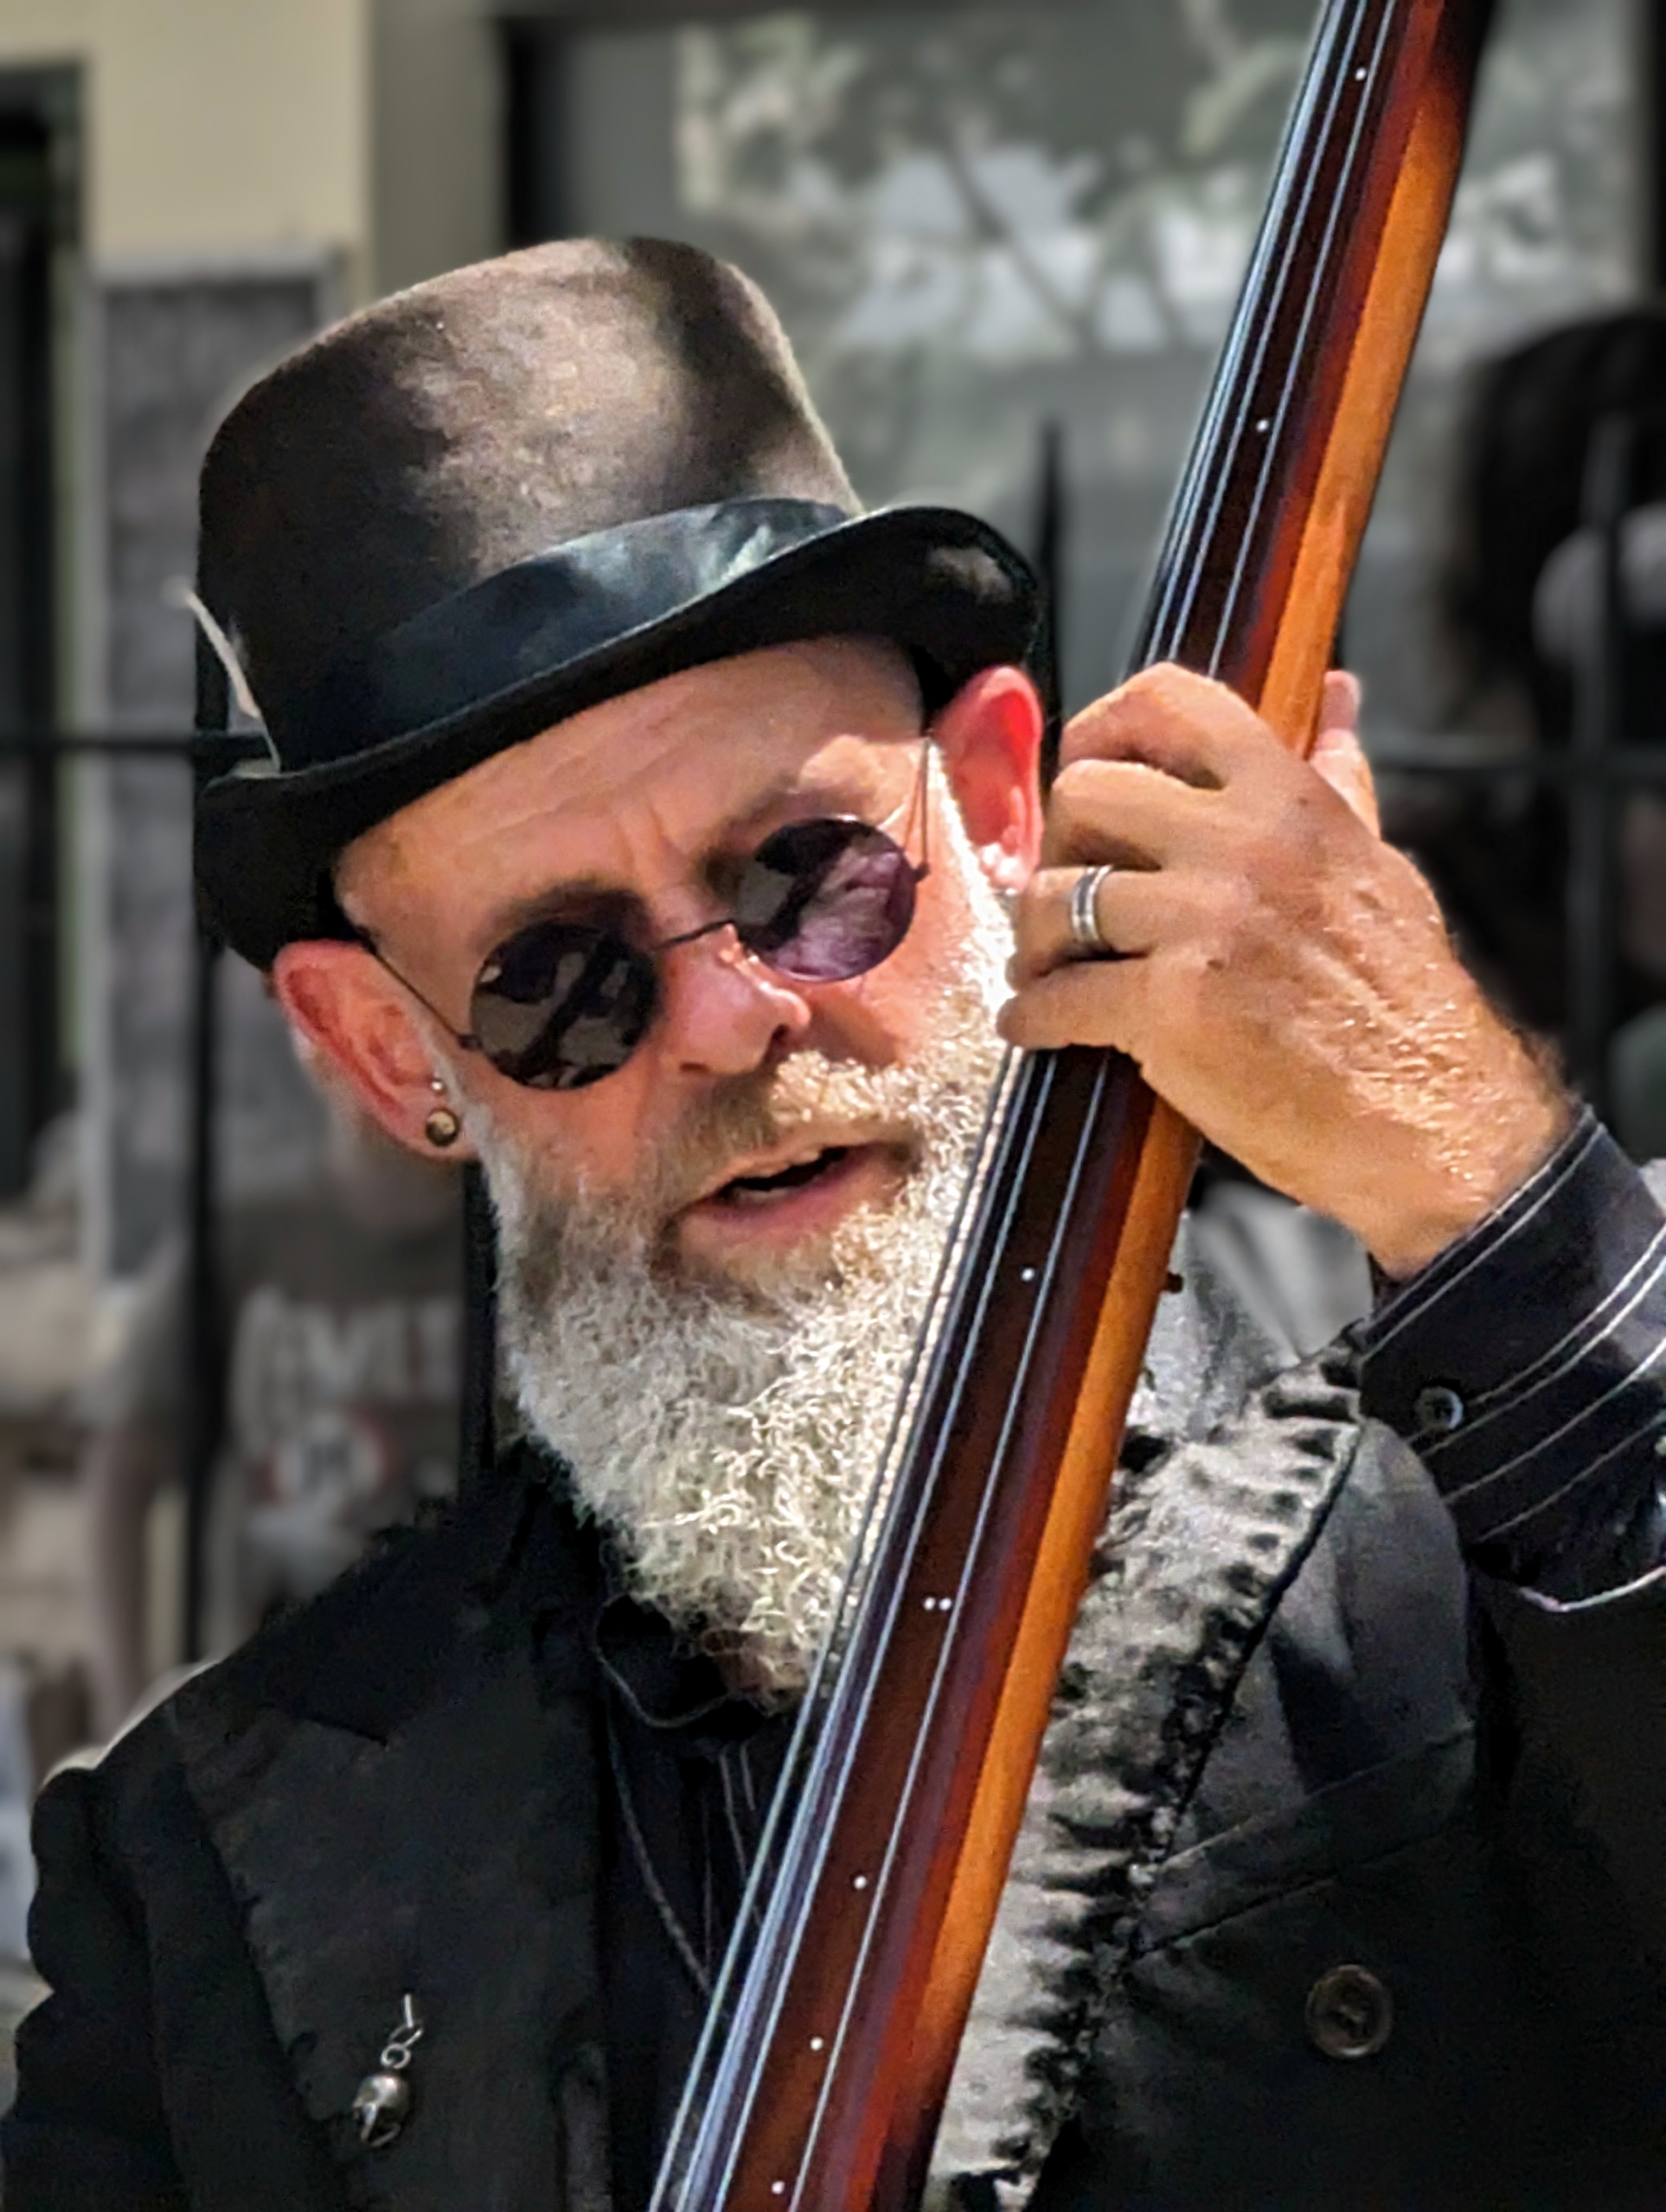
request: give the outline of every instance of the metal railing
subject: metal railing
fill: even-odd
[[[1512,754],[1460,739],[1395,746],[1372,756],[1377,771],[1469,786],[1536,785],[1565,790],[1571,814],[1566,896],[1569,1073],[1599,1111],[1604,1110],[1616,971],[1614,841],[1615,805],[1627,789],[1666,786],[1666,744],[1624,741],[1624,627],[1620,602],[1620,543],[1626,502],[1629,447],[1626,427],[1599,426],[1587,489],[1586,518],[1601,541],[1600,635],[1576,666],[1574,736],[1566,751],[1540,746]],[[186,1235],[188,1261],[180,1449],[186,1500],[183,1640],[187,1658],[201,1655],[205,1540],[210,1490],[223,1419],[223,1358],[216,1270],[218,1185],[215,1104],[220,1046],[215,979],[222,947],[198,919],[193,933],[189,1054]],[[25,732],[0,736],[0,759],[173,759],[191,771],[194,787],[267,749],[259,733],[226,732],[225,675],[212,653],[199,639],[196,732]],[[462,1465],[482,1468],[490,1462],[494,1373],[491,1312],[494,1275],[489,1212],[477,1173],[469,1176]],[[1064,530],[1060,441],[1046,436],[1038,521],[1039,564],[1049,603],[1056,605]],[[1057,730],[1056,682],[1049,690],[1049,723]]]

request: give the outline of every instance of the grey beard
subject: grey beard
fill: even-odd
[[[827,1632],[967,1176],[1002,1053],[992,1024],[1011,935],[970,854],[965,856],[976,922],[950,975],[933,979],[939,1017],[930,1046],[907,1066],[870,1071],[800,1051],[772,1072],[714,1089],[633,1201],[548,1188],[549,1171],[474,1111],[469,1127],[484,1164],[498,1220],[500,1335],[508,1378],[527,1427],[571,1462],[581,1505],[613,1534],[631,1592],[768,1691],[802,1686]],[[912,1168],[894,1205],[859,1210],[815,1249],[745,1279],[694,1275],[677,1264],[664,1234],[670,1211],[735,1158],[778,1144],[804,1121],[860,1118],[903,1126],[912,1133]]]

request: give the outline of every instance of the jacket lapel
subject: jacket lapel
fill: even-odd
[[[1187,1220],[1174,1259],[1187,1279],[1184,1299],[1165,1301],[1130,1416],[1122,1471],[1094,1580],[1081,1607],[934,2148],[933,2178],[952,2202],[964,2177],[999,2177],[1003,2206],[1021,2205],[1074,2100],[1083,2067],[1112,1997],[1153,1866],[1162,1858],[1247,1663],[1279,1600],[1309,1554],[1352,1465],[1361,1432],[1348,1356],[1335,1352],[1277,1375],[1295,1350],[1262,1309],[1245,1306]]]
[[[310,1698],[294,1651],[271,1653],[254,1684],[233,1666],[189,1685],[173,1716],[188,1785],[226,1869],[300,2098],[345,2170],[353,2202],[413,2212],[547,2212],[566,2196],[565,2070],[593,2069],[596,2008],[596,1788],[585,1662],[575,1631],[527,1602],[527,1583],[548,1585],[522,1558],[508,1586],[489,1593],[454,1569],[455,1553],[441,1575],[422,1571],[363,1611],[380,1648],[356,1652],[350,1627],[329,1638],[330,1671]],[[423,2027],[405,2071],[411,2107],[395,2141],[369,2150],[350,2113],[355,2094],[399,2022],[408,1993]],[[408,1661],[403,1689],[387,1644]],[[520,1528],[514,1540],[522,1554],[539,1549]],[[283,1702],[261,1702],[286,1675]]]

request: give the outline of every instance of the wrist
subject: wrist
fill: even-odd
[[[1400,1180],[1379,1220],[1357,1229],[1375,1264],[1391,1281],[1402,1282],[1420,1273],[1499,1209],[1544,1162],[1569,1132],[1578,1112],[1577,1102],[1535,1066],[1532,1082],[1509,1097],[1477,1101],[1474,1126],[1466,1140],[1435,1144],[1414,1172]]]

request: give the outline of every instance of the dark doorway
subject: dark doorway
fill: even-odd
[[[506,243],[512,250],[535,245],[562,235],[568,227],[569,195],[564,168],[563,105],[566,89],[563,62],[571,26],[564,21],[510,20],[502,26],[505,97]]]
[[[0,733],[33,737],[51,732],[55,714],[53,273],[60,213],[52,101],[39,80],[0,78]],[[26,1182],[33,1140],[60,1103],[58,1023],[57,871],[57,763],[45,748],[0,759],[0,1197],[16,1193]]]

